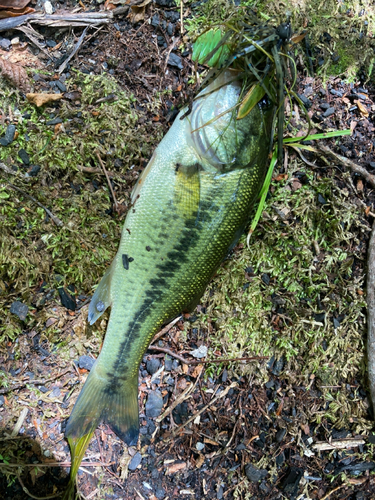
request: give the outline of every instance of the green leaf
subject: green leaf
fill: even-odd
[[[226,60],[229,54],[229,48],[225,43],[220,47],[216,51],[207,61],[209,55],[220,43],[224,36],[221,31],[221,29],[211,29],[199,36],[194,44],[193,49],[192,60],[197,62],[200,64],[206,64],[212,67],[219,66]]]
[[[11,196],[4,190],[1,190],[0,193],[0,199],[7,199]]]
[[[301,137],[287,138],[283,140],[284,144],[287,144],[293,142],[297,142],[303,140],[317,140],[335,137],[343,136],[347,135],[351,135],[352,132],[349,128],[345,130],[328,132],[324,133],[310,135],[306,137],[302,138]]]
[[[241,119],[248,115],[254,107],[262,98],[265,94],[265,89],[259,84],[257,84],[252,86],[245,96],[240,105],[238,110],[237,119]]]

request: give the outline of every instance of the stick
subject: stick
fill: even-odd
[[[50,463],[36,463],[30,464],[26,463],[10,464],[0,463],[0,468],[5,468],[10,467],[8,468],[31,467],[67,467],[67,468],[71,467],[72,462],[52,462]],[[85,467],[107,467],[112,465],[116,462],[105,463],[99,462],[82,462],[81,465]],[[22,436],[26,439],[30,439],[30,436]]]
[[[154,350],[168,354],[173,357],[177,359],[183,363],[187,365],[196,365],[210,363],[227,363],[237,361],[251,361],[268,359],[270,358],[266,356],[252,357],[244,357],[221,359],[223,358],[212,360],[187,360],[178,354],[174,352],[167,348],[163,348],[151,345],[147,348],[153,350]]]
[[[102,161],[100,156],[98,152],[96,152],[96,157],[97,155],[100,164],[106,177],[110,191],[112,195],[115,207],[115,211],[118,213],[119,213],[118,204],[115,196],[114,191],[107,172]]]
[[[350,160],[332,151],[329,147],[321,145],[320,143],[315,146],[320,151],[325,154],[336,160],[345,166],[349,168],[354,172],[360,175],[370,184],[375,188],[375,176],[371,174],[364,168]]]
[[[368,374],[371,398],[373,406],[373,411],[375,416],[375,220],[372,227],[372,230],[368,250],[367,273],[367,312],[368,324],[367,345],[368,367]]]
[[[351,439],[334,439],[328,442],[329,441],[318,442],[312,445],[312,448],[317,451],[323,451],[337,449],[347,449],[357,447],[361,445],[365,444],[365,440],[360,438],[355,438]]]
[[[61,74],[65,69],[70,60],[72,59],[79,49],[82,44],[87,31],[88,27],[86,27],[80,37],[72,52],[71,53],[60,66],[57,71],[57,72]]]
[[[226,396],[230,389],[234,388],[238,385],[237,382],[233,382],[228,386],[218,395],[211,399],[207,404],[191,417],[184,423],[182,424],[172,432],[172,437],[174,437],[176,433],[177,433],[189,424],[196,419],[196,417],[203,413],[205,411],[213,404],[218,400]]]
[[[176,318],[167,325],[154,336],[152,341],[153,343],[157,340],[163,336],[167,333],[168,333],[171,328],[183,317],[181,316],[179,316]]]
[[[70,14],[62,15],[28,14],[21,16],[10,18],[0,20],[0,32],[10,30],[29,22],[37,24],[58,27],[69,26],[67,27],[86,26],[95,26],[101,24],[109,24],[113,18],[113,12],[105,12],[101,13],[91,12],[88,13],[84,12],[82,13]],[[121,14],[120,8],[116,9],[116,14]]]
[[[63,222],[57,217],[48,209],[38,201],[34,198],[21,189],[17,187],[10,183],[8,183],[8,186],[17,191],[18,191],[42,208],[43,208],[48,215],[57,226],[63,226]]]
[[[330,495],[339,490],[345,486],[345,484],[343,484],[339,486],[329,492],[323,497],[322,498],[321,500],[325,500],[329,498]]]
[[[17,476],[20,484],[24,492],[30,497],[36,500],[47,500],[59,497],[60,495],[61,497],[61,492],[57,494],[52,495],[43,497],[38,497],[31,494],[25,486],[22,481],[19,471],[17,471]]]
[[[60,373],[48,379],[42,380],[31,380],[25,381],[22,383],[17,384],[11,387],[0,389],[0,394],[5,394],[24,387],[28,384],[37,385],[44,385],[59,378],[63,376],[67,373],[71,371],[71,368],[67,368],[67,369]]]

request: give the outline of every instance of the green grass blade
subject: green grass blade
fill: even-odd
[[[328,132],[324,133],[317,134],[313,134],[303,138],[304,141],[309,140],[317,140],[330,138],[334,137],[338,137],[342,136],[351,135],[352,131],[349,129],[344,129],[346,130]],[[300,141],[302,137],[296,137],[292,138],[285,138],[283,142],[286,144]]]

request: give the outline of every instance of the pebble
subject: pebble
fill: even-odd
[[[57,387],[55,387],[52,392],[52,393],[48,396],[52,398],[55,397],[59,397],[61,394],[61,390]]]
[[[76,308],[76,302],[74,298],[62,287],[59,287],[58,290],[59,295],[61,300],[61,304],[68,309],[74,311]]]
[[[281,443],[286,434],[286,429],[281,429],[276,433],[276,437],[275,438],[277,443]]]
[[[4,396],[0,396],[0,407],[4,405],[5,401],[5,400]]]
[[[325,102],[321,103],[319,107],[323,110],[326,110],[330,108],[330,104]]]
[[[165,356],[165,362],[164,367],[165,371],[171,371],[172,369],[173,360],[172,359],[170,356]]]
[[[14,140],[16,129],[15,125],[11,124],[7,127],[4,137],[3,136],[0,140],[0,144],[3,146],[8,146]]]
[[[160,14],[156,13],[152,16],[151,21],[151,25],[155,27],[157,27],[159,25],[160,21],[159,15]]]
[[[8,50],[11,44],[11,42],[10,40],[5,38],[1,38],[0,41],[0,47],[5,50]]]
[[[164,498],[165,498],[165,493],[166,493],[164,489],[161,487],[157,487],[155,491],[155,496],[160,500]]]
[[[21,160],[25,166],[30,164],[30,159],[28,153],[24,150],[26,149],[21,148],[18,152],[18,155]]]
[[[160,360],[157,358],[151,358],[151,359],[147,361],[146,366],[147,372],[151,375],[153,375],[155,373],[156,373],[160,366]]]
[[[46,125],[55,125],[63,122],[63,120],[62,119],[57,117],[58,118],[55,118],[46,122]]]
[[[163,398],[160,392],[158,391],[154,391],[149,393],[145,407],[146,415],[148,417],[157,417],[160,415],[163,405]]]
[[[203,450],[205,446],[204,443],[200,442],[197,442],[196,447],[196,448],[198,451],[202,451]]]
[[[142,456],[138,451],[133,457],[128,466],[128,469],[132,471],[135,471],[140,464],[142,460]]]
[[[166,19],[168,19],[173,23],[179,20],[180,20],[180,13],[175,11],[167,11],[163,13]]]
[[[340,326],[340,322],[337,318],[333,318],[333,324],[335,329],[339,327]]]
[[[35,177],[39,172],[41,168],[39,165],[32,165],[28,171],[27,174],[27,176],[32,177],[34,176]]]
[[[183,68],[183,66],[181,58],[179,56],[172,52],[169,56],[168,60],[168,64],[172,66],[174,66],[180,69],[181,71]]]
[[[170,22],[169,21],[167,28],[167,33],[169,36],[173,36],[175,29],[174,24],[173,24]]]
[[[78,360],[78,365],[80,369],[85,369],[89,371],[91,370],[95,362],[95,360],[89,356],[87,355],[82,355]]]
[[[245,473],[247,477],[250,481],[257,482],[263,479],[268,475],[268,471],[264,469],[259,469],[255,467],[251,464],[247,464],[245,467]]]
[[[62,92],[66,92],[67,89],[64,83],[63,83],[59,80],[57,80],[56,83],[57,88]]]
[[[325,118],[330,116],[334,114],[335,113],[335,109],[334,107],[330,107],[323,113],[323,117],[325,117]]]
[[[10,308],[10,312],[15,315],[19,317],[19,319],[23,321],[25,320],[28,313],[28,306],[19,301],[14,301],[16,302],[13,302]]]
[[[331,94],[336,96],[341,97],[343,96],[343,92],[335,90],[336,89],[331,89],[330,92]]]
[[[326,205],[327,203],[327,202],[321,194],[319,194],[318,197],[318,202],[323,205]]]

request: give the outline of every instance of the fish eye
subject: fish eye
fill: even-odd
[[[98,312],[102,312],[104,311],[105,305],[102,301],[98,301],[96,305],[96,308]]]

